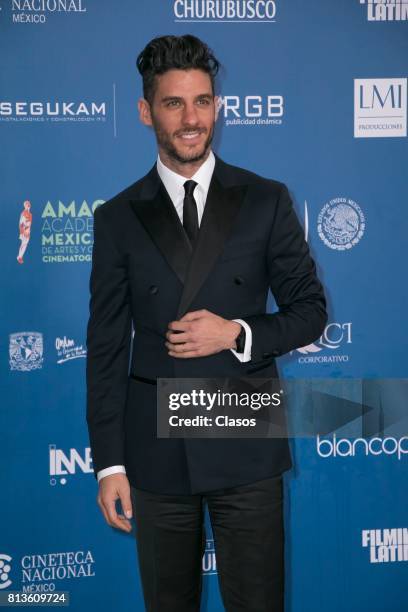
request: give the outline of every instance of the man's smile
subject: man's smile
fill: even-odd
[[[204,130],[193,130],[195,131],[183,132],[183,133],[178,135],[178,136],[182,141],[187,142],[190,144],[194,144],[200,140],[202,135],[204,134]]]

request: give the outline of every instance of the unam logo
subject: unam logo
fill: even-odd
[[[26,371],[30,371],[42,368],[43,362],[43,335],[39,332],[17,332],[9,335],[9,362],[11,370]]]
[[[9,574],[11,570],[10,562],[12,561],[12,557],[4,553],[0,553],[0,589],[4,589],[8,587],[12,582],[9,578]]]
[[[364,215],[360,207],[352,200],[348,198],[335,198],[326,203],[322,209],[318,217],[318,234],[325,245],[332,249],[340,251],[348,250],[355,246],[361,239],[364,233],[366,224]]]

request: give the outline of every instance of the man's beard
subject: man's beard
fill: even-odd
[[[191,153],[184,156],[179,153],[167,135],[161,128],[158,122],[152,117],[152,121],[156,136],[157,142],[171,159],[181,164],[186,164],[200,161],[206,157],[208,149],[210,146],[213,139],[214,131],[214,124],[212,127],[204,144],[201,152]],[[186,132],[191,132],[196,130],[196,128],[191,128],[190,130],[186,128],[183,130],[178,130],[177,135]],[[202,131],[202,129],[198,129],[198,131]]]

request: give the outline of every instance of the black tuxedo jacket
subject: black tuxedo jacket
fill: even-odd
[[[320,336],[327,319],[324,293],[285,185],[226,163],[217,157],[195,249],[191,247],[178,216],[154,166],[146,176],[94,211],[94,242],[90,283],[90,315],[87,330],[87,419],[95,474],[105,467],[124,464],[130,483],[135,487],[162,493],[187,494],[240,485],[279,474],[292,466],[287,439],[172,439],[156,438],[156,386],[133,379],[131,375],[152,379],[180,377],[186,378],[258,376],[278,378],[275,358],[293,349],[310,343]],[[165,335],[170,321],[178,319],[187,311],[206,309],[227,319],[242,318],[252,327],[252,360],[242,364],[229,349],[204,358],[171,358],[165,346]],[[266,314],[267,294],[271,288],[279,312]]]

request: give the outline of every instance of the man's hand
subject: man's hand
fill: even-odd
[[[169,356],[181,358],[200,357],[211,355],[227,349],[236,349],[236,344],[235,339],[239,334],[241,327],[239,323],[225,319],[207,310],[205,309],[186,313],[179,321],[174,321],[170,322],[166,334],[167,341],[165,344],[169,351]]]
[[[97,502],[102,512],[107,523],[111,526],[120,529],[129,533],[132,529],[132,525],[128,519],[132,517],[132,508],[130,494],[130,487],[128,479],[126,475],[122,473],[115,473],[102,478],[99,483],[99,490],[97,498]],[[122,508],[125,515],[117,514],[115,505],[116,499],[120,499]]]

